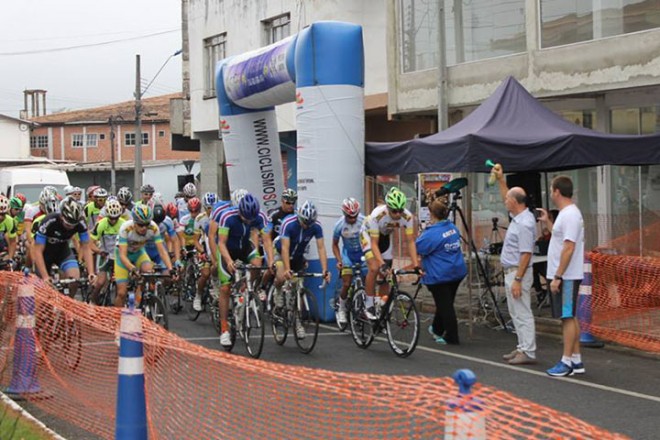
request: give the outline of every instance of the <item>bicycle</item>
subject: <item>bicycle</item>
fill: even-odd
[[[262,305],[254,289],[254,279],[261,279],[253,276],[253,271],[261,271],[268,270],[268,266],[260,266],[246,265],[236,261],[235,267],[234,280],[231,287],[230,306],[228,313],[228,320],[230,328],[231,345],[224,347],[226,351],[232,351],[237,335],[241,338],[246,346],[246,350],[251,357],[258,358],[262,352],[265,335],[264,318]]]
[[[173,284],[169,290],[169,297],[175,296],[173,300],[168,301],[170,310],[176,315],[182,310],[186,310],[189,319],[194,321],[199,317],[199,312],[193,310],[192,304],[197,290],[197,281],[201,272],[200,263],[197,258],[197,249],[183,250],[184,254],[183,258],[184,264],[181,277],[178,284],[178,289],[173,292]]]
[[[151,321],[167,330],[169,325],[169,321],[165,305],[157,293],[157,284],[163,279],[172,277],[170,275],[166,275],[154,273],[139,273],[134,275],[131,281],[131,285],[128,290],[134,292],[140,286],[142,295],[139,307],[143,315]]]
[[[418,287],[414,297],[405,292],[399,290],[398,276],[412,274],[420,275],[417,270],[396,270],[391,272],[389,277],[390,291],[383,305],[376,305],[376,320],[369,320],[366,316],[366,291],[363,289],[354,293],[353,300],[349,312],[349,321],[352,337],[357,346],[364,349],[369,347],[377,334],[384,330],[390,347],[395,354],[400,357],[407,357],[414,352],[419,338],[420,320],[415,301],[421,286],[417,280]]]
[[[364,284],[362,276],[362,270],[365,266],[362,262],[353,264],[350,268],[352,271],[352,276],[351,283],[348,290],[345,305],[347,311],[350,310],[352,302],[356,292],[364,290]],[[340,293],[339,291],[334,299],[333,309],[334,307],[336,321],[339,331],[344,332],[349,324],[348,320],[341,324],[339,318],[340,297]]]
[[[308,273],[301,271],[293,274],[293,278],[285,283],[281,290],[284,297],[284,307],[276,307],[274,298],[275,288],[271,289],[267,299],[271,316],[271,328],[275,342],[279,345],[283,345],[287,338],[289,328],[294,327],[294,337],[296,344],[301,352],[307,354],[311,352],[315,346],[318,337],[319,321],[319,316],[316,298],[309,289],[305,288],[303,284],[305,278],[322,278],[324,273]],[[325,287],[325,281],[320,287]]]

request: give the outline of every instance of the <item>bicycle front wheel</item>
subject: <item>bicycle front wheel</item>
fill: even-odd
[[[241,323],[243,328],[242,334],[248,354],[254,358],[258,358],[262,352],[265,334],[265,329],[263,319],[263,312],[262,303],[254,293],[248,294],[248,301],[247,306],[243,308],[245,314]]]
[[[419,317],[415,304],[411,296],[404,292],[398,292],[391,302],[387,311],[387,318],[386,322],[387,336],[390,347],[397,356],[402,357],[408,357],[415,349],[418,341],[420,324]]]
[[[168,318],[167,311],[164,304],[157,296],[152,296],[146,300],[143,309],[143,313],[145,317],[160,326],[167,330],[168,328]]]
[[[362,289],[355,292],[349,310],[349,321],[352,337],[357,346],[364,349],[370,346],[374,339],[373,325],[371,321],[367,319],[364,312],[366,308],[365,306],[366,292]]]
[[[294,314],[294,333],[295,341],[301,352],[306,354],[312,351],[316,343],[318,337],[319,321],[319,315],[316,298],[309,290],[303,288],[300,292],[300,303]]]

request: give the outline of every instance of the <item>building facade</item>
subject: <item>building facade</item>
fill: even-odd
[[[0,161],[26,160],[30,158],[30,131],[32,124],[30,121],[20,119],[0,114]]]

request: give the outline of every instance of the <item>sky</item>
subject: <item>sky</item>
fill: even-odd
[[[46,101],[47,112],[95,107],[134,99],[135,88],[136,54],[141,55],[141,78],[143,89],[154,77],[169,57],[181,48],[181,0],[18,0],[0,2],[0,114],[17,117],[24,105],[23,89],[47,89]],[[181,55],[171,57],[143,97],[150,97],[181,91]]]

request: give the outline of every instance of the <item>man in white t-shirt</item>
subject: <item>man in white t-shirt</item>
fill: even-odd
[[[585,369],[581,358],[579,338],[580,330],[576,314],[578,291],[583,278],[584,240],[584,224],[581,212],[573,202],[573,182],[568,176],[558,176],[553,179],[551,186],[551,196],[553,203],[559,208],[559,213],[553,224],[546,210],[540,209],[542,213],[539,220],[545,223],[552,234],[548,249],[547,278],[550,282],[551,301],[553,317],[561,319],[562,323],[563,345],[563,354],[561,360],[546,373],[552,376],[559,377],[585,373]]]

